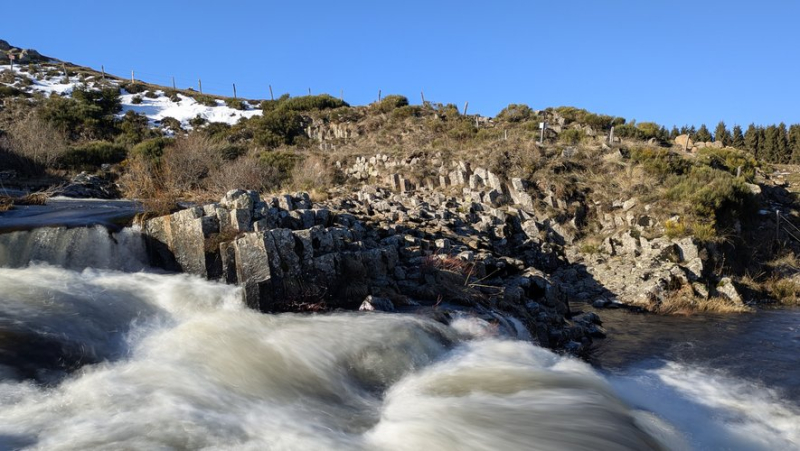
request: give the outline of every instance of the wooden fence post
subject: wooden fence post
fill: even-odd
[[[203,93],[202,88],[202,83],[201,79],[198,79],[198,86],[200,94],[202,94]]]
[[[237,99],[237,92],[235,83],[233,83],[233,95],[234,99]]]
[[[270,97],[270,98],[273,102],[274,100],[273,90],[271,85],[269,85]]]

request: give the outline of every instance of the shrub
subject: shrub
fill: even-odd
[[[726,213],[734,215],[741,212],[746,207],[751,196],[750,192],[741,179],[737,179],[728,173],[705,166],[692,167],[689,173],[676,179],[676,183],[667,191],[667,197],[672,200],[688,202],[698,214],[713,218],[717,214],[726,209]]]
[[[70,137],[74,140],[81,138],[112,138],[116,131],[115,124],[115,116],[121,109],[121,105],[118,88],[105,88],[101,90],[92,90],[82,86],[74,90],[71,98],[52,96],[47,99],[38,110],[40,117],[57,128],[69,133]]]
[[[758,165],[757,161],[751,155],[739,150],[728,148],[719,149],[715,148],[700,148],[697,154],[697,161],[716,169],[720,169],[728,172],[735,176],[739,167],[741,167],[741,175],[745,180],[752,181],[755,176],[755,170]]]
[[[147,86],[141,83],[124,82],[119,86],[127,92],[131,94],[138,94],[143,93],[148,90]]]
[[[193,118],[188,121],[190,126],[194,128],[198,128],[208,123],[207,119],[198,114]]]
[[[246,106],[244,102],[238,99],[230,98],[226,98],[225,100],[225,104],[229,107],[238,110],[245,110]]]
[[[132,111],[128,111],[119,122],[117,127],[121,134],[116,136],[115,141],[118,144],[129,147],[148,139],[155,138],[160,136],[158,132],[150,128],[149,123],[149,119],[145,116]]]
[[[136,105],[141,104],[143,100],[141,96],[137,95],[136,95],[132,97],[131,102],[132,104]]]
[[[403,120],[409,117],[419,117],[422,112],[422,108],[418,106],[413,106],[409,105],[397,108],[392,111],[391,116],[392,120]]]
[[[339,99],[326,94],[314,95],[287,98],[284,100],[280,100],[278,108],[293,111],[303,112],[308,111],[331,109],[338,108],[344,106],[349,106],[349,104]]]
[[[202,105],[212,107],[217,106],[217,102],[215,98],[211,96],[202,94],[195,94],[193,97],[196,102]]]
[[[295,164],[292,173],[292,185],[297,189],[308,191],[325,189],[331,186],[337,180],[335,167],[327,162],[320,156],[316,155],[312,155]]]
[[[460,120],[454,123],[452,127],[447,132],[450,137],[457,140],[465,140],[474,137],[477,132],[477,130],[471,120],[465,119],[467,120]]]
[[[168,191],[175,193],[181,193],[193,190],[201,187],[203,179],[209,174],[212,169],[220,166],[223,162],[220,146],[203,133],[193,132],[186,136],[182,136],[174,140],[163,148],[163,155],[161,159],[161,168],[163,172],[164,188]]]
[[[281,177],[273,167],[263,164],[258,160],[247,156],[243,156],[213,169],[205,181],[206,189],[219,196],[232,189],[250,189],[260,191],[270,191],[277,188]]]
[[[303,134],[303,118],[299,113],[289,110],[279,109],[266,112],[260,117],[254,118],[248,123],[254,126],[254,139],[257,144],[270,148],[278,147],[282,144],[292,144],[297,137]]]
[[[178,131],[182,130],[182,126],[180,121],[173,117],[168,116],[163,118],[159,121],[162,128],[167,128],[173,131]]]
[[[573,145],[577,144],[583,141],[586,136],[583,130],[577,129],[567,129],[562,132],[559,136],[559,138],[563,143]]]
[[[526,121],[535,116],[534,111],[528,106],[524,104],[510,104],[498,113],[496,118],[497,120],[515,123]]]
[[[124,160],[127,155],[126,149],[122,146],[103,141],[92,142],[72,147],[59,157],[58,162],[59,166],[73,169],[77,169],[87,167],[98,167],[106,163],[111,164],[118,163]]]
[[[27,97],[27,95],[18,89],[10,86],[0,85],[0,98],[8,97],[12,97],[23,96]]]
[[[260,153],[259,157],[260,162],[264,165],[273,168],[284,177],[289,175],[293,170],[295,166],[302,158],[298,155],[292,152],[280,151],[268,151]]]
[[[691,167],[691,162],[684,158],[680,155],[665,149],[639,148],[633,148],[630,152],[630,156],[631,160],[642,165],[645,170],[651,174],[663,178],[670,175],[681,175],[687,173]]]
[[[623,125],[626,119],[592,113],[586,110],[573,107],[559,107],[554,109],[558,114],[565,118],[567,124],[574,122],[591,126],[594,130],[608,130],[612,125],[616,126]]]
[[[8,132],[8,146],[12,152],[36,165],[40,165],[46,168],[52,168],[56,166],[59,158],[67,150],[67,134],[53,124],[41,119],[37,114],[30,114],[14,122],[10,126]]]
[[[388,95],[375,104],[376,110],[380,112],[385,114],[389,113],[398,108],[404,107],[409,105],[407,97],[400,95]]]
[[[682,219],[679,220],[667,220],[665,223],[665,236],[670,239],[681,238],[691,235],[691,229],[687,223]]]
[[[144,93],[144,97],[151,99],[153,99],[158,98],[158,94],[154,91],[150,90],[148,90]]]
[[[148,162],[156,165],[160,163],[166,147],[175,141],[171,138],[159,137],[157,138],[149,139],[142,142],[133,147],[131,154],[135,157],[143,158]]]

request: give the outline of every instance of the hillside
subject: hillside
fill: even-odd
[[[118,78],[87,68],[70,65],[29,51],[13,67],[0,65],[0,180],[3,188],[48,189],[60,195],[123,196],[142,200],[154,216],[173,213],[186,201],[202,203],[223,199],[227,213],[245,215],[239,225],[217,221],[216,232],[202,231],[199,242],[207,254],[217,255],[268,217],[254,206],[261,202],[287,221],[270,224],[304,231],[303,211],[326,209],[336,218],[354,217],[340,225],[357,223],[381,239],[397,236],[403,276],[394,282],[393,293],[432,301],[455,294],[432,282],[427,293],[413,295],[399,282],[424,278],[416,257],[447,256],[445,272],[457,272],[476,288],[467,298],[514,300],[509,280],[535,271],[559,291],[559,299],[603,307],[627,306],[662,313],[701,311],[749,311],[755,303],[797,303],[800,281],[796,253],[800,234],[795,191],[798,169],[791,165],[772,166],[770,161],[792,161],[795,142],[789,130],[767,147],[733,147],[739,135],[719,132],[716,140],[703,128],[670,131],[655,123],[628,123],[623,119],[569,107],[534,110],[525,105],[510,105],[494,118],[464,114],[451,104],[410,105],[405,96],[391,95],[367,106],[354,106],[328,95],[251,100],[214,96]],[[230,194],[231,189],[253,190],[252,201],[243,209]],[[483,265],[482,277],[464,273],[460,261]],[[501,275],[488,286],[504,287],[502,295],[480,287],[494,272]],[[203,267],[195,271],[209,277],[219,277]],[[293,192],[288,201],[275,194]],[[0,45],[4,56],[11,46]]]

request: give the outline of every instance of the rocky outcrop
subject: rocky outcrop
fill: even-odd
[[[53,195],[76,198],[116,199],[120,197],[120,192],[117,185],[101,177],[82,172],[77,175],[66,185],[57,189]]]
[[[247,305],[262,311],[313,311],[337,308],[388,311],[429,311],[443,319],[465,310],[512,328],[515,322],[543,346],[584,350],[591,340],[588,325],[571,321],[568,300],[546,273],[564,262],[557,248],[547,242],[548,224],[537,222],[534,216],[507,204],[502,209],[476,200],[444,196],[441,192],[408,192],[402,195],[367,184],[353,196],[342,196],[322,204],[312,203],[306,193],[264,198],[250,191],[231,191],[218,203],[186,209],[168,216],[150,219],[143,226],[153,259],[163,266],[242,286]],[[492,186],[492,176],[476,170]]]

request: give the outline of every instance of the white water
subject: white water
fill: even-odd
[[[488,330],[462,320],[453,328],[413,316],[373,314],[299,315],[264,315],[243,308],[238,289],[187,276],[91,270],[79,272],[41,265],[18,269],[0,268],[0,363],[0,449],[289,449],[293,450],[602,449],[658,449],[658,440],[665,449],[797,449],[799,413],[766,389],[748,389],[747,382],[676,364],[614,376],[610,382],[586,364],[522,342],[487,337],[475,338],[468,330]],[[44,360],[32,363],[50,369],[37,379],[24,378],[20,360],[9,358],[20,337],[46,337],[65,345],[74,359],[76,349],[89,354],[88,364],[68,375]]]
[[[147,267],[147,257],[143,240],[138,231],[128,227],[114,234],[104,227],[98,225],[93,227],[42,227],[29,231],[22,231],[0,234],[0,266],[11,267],[23,267],[32,262],[44,262],[67,268],[80,270],[85,268],[114,269],[126,271],[139,271]]]

